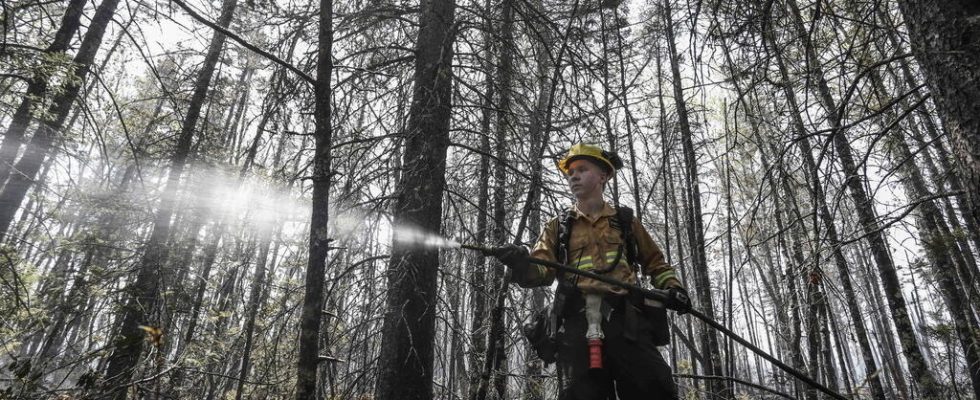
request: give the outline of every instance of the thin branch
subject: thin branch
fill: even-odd
[[[225,35],[238,43],[244,47],[277,64],[295,73],[313,87],[316,82],[314,78],[291,64],[264,50],[256,46],[251,44],[236,34],[207,19],[199,14],[188,6],[181,0],[170,0],[174,3],[187,12],[190,16],[209,27]]]

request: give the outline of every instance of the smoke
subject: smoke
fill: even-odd
[[[393,230],[393,238],[395,242],[405,245],[414,247],[433,248],[461,248],[460,243],[452,239],[445,238],[437,234],[429,233],[417,228],[408,226],[396,226]]]

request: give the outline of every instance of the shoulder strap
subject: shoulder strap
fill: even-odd
[[[626,252],[627,261],[632,268],[636,268],[637,254],[637,246],[634,234],[633,233],[632,224],[634,217],[634,212],[630,207],[616,205],[617,216],[617,220]]]
[[[557,239],[557,245],[555,249],[555,258],[559,263],[566,264],[569,260],[569,251],[571,232],[575,217],[575,212],[568,209],[563,218],[561,218],[558,226]]]

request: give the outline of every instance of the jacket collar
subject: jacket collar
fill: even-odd
[[[593,221],[601,217],[607,217],[616,215],[615,209],[610,205],[608,201],[604,201],[604,205],[598,214],[592,219]],[[576,204],[572,204],[571,209],[575,214],[576,218],[583,218],[590,219],[583,211],[579,210]]]

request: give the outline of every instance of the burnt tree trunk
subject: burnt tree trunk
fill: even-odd
[[[786,3],[792,16],[792,23],[803,45],[808,63],[808,70],[816,85],[818,99],[828,115],[832,129],[831,133],[833,145],[837,152],[841,167],[846,177],[845,184],[854,204],[861,227],[865,234],[880,275],[892,313],[892,317],[899,335],[902,348],[908,362],[910,372],[921,390],[923,398],[931,399],[938,398],[941,393],[940,385],[931,371],[922,353],[919,342],[915,335],[915,330],[906,307],[907,303],[898,277],[898,273],[882,230],[874,211],[872,201],[865,188],[866,177],[861,175],[854,160],[850,146],[841,122],[842,113],[832,96],[818,57],[805,28],[795,0],[790,0]]]
[[[550,92],[549,76],[551,71],[549,57],[549,53],[554,41],[550,27],[545,26],[540,28],[537,41],[534,48],[535,62],[535,80],[537,87],[536,97],[528,129],[528,134],[531,145],[531,154],[540,154],[548,133],[544,129],[544,121],[548,112]],[[526,359],[525,364],[525,373],[527,377],[524,399],[529,400],[543,400],[545,395],[545,381],[541,376],[544,369],[543,363],[534,352],[533,346],[529,343],[525,348]],[[530,195],[529,200],[531,211],[528,218],[528,230],[532,238],[538,237],[541,228],[540,211],[540,192],[534,188],[529,188]],[[533,288],[531,295],[530,311],[533,316],[545,307],[546,292],[550,288]],[[533,185],[541,180],[542,168],[541,163],[532,158],[531,172]],[[533,8],[535,15],[542,15],[545,11],[542,0],[535,0],[526,7]],[[529,23],[528,29],[534,29]]]
[[[704,314],[713,318],[715,314],[711,293],[710,280],[705,250],[705,243],[698,175],[698,164],[693,144],[693,134],[690,125],[679,67],[679,61],[675,43],[673,23],[669,2],[664,2],[663,13],[665,32],[672,77],[673,94],[677,113],[684,158],[687,206],[685,210],[688,218],[687,232],[688,240],[691,246],[692,264],[696,303]],[[707,373],[717,376],[723,376],[722,359],[717,336],[712,332],[706,332],[702,337],[702,346],[707,355],[704,359],[704,366]],[[730,388],[723,380],[712,380],[709,385],[712,395],[727,399],[731,397]]]
[[[485,76],[484,83],[486,91],[482,100],[483,107],[480,123],[480,159],[477,172],[479,177],[477,188],[476,242],[480,244],[487,244],[490,203],[490,163],[491,145],[490,140],[493,115],[493,100],[495,93],[492,69],[493,40],[491,33],[493,28],[488,15],[483,30],[483,44]],[[481,382],[483,366],[487,349],[487,319],[490,294],[487,275],[487,257],[480,253],[473,255],[473,276],[471,280],[471,305],[472,309],[471,336],[472,345],[468,360],[470,371],[466,398],[475,400],[484,386]],[[489,0],[485,4],[485,13],[489,13],[493,2]]]
[[[309,240],[309,255],[305,279],[305,288],[302,312],[300,319],[299,354],[297,369],[296,400],[315,398],[317,391],[317,369],[320,362],[320,329],[324,299],[324,288],[326,269],[326,260],[329,250],[328,224],[329,220],[329,197],[331,178],[331,156],[330,151],[332,144],[331,105],[332,87],[331,89],[333,30],[332,22],[333,0],[320,0],[319,21],[319,43],[317,53],[317,75],[314,87],[315,103],[315,143],[313,179],[312,210]]]
[[[980,3],[969,0],[899,0],[898,4],[904,16],[911,41],[912,50],[921,67],[940,114],[953,140],[957,167],[972,208],[963,212],[976,223],[980,220],[980,116],[980,85],[976,84],[980,79]]]
[[[514,40],[513,33],[514,19],[513,0],[501,0],[501,24],[495,30],[500,39],[500,50],[496,81],[498,88],[498,103],[496,109],[497,122],[495,140],[496,159],[494,173],[495,190],[493,194],[493,219],[492,240],[495,245],[505,243],[507,238],[505,201],[507,184],[506,180],[508,131],[512,130],[512,87],[514,68]],[[492,389],[495,393],[491,398],[498,399],[509,398],[506,394],[506,370],[507,365],[506,348],[506,320],[504,310],[508,289],[508,279],[505,275],[504,266],[495,258],[492,262],[492,281],[495,287],[493,307],[490,314],[490,328],[488,333],[487,354],[479,389],[477,393],[477,400],[485,400]]]
[[[877,400],[885,400],[885,395],[877,364],[874,358],[869,338],[852,281],[850,264],[844,256],[837,230],[825,198],[823,184],[817,175],[818,171],[800,112],[801,108],[792,87],[788,70],[782,58],[782,51],[778,48],[770,26],[762,34],[770,46],[779,71],[784,95],[788,104],[795,139],[800,147],[808,182],[811,186],[812,194],[820,218],[826,230],[827,238],[832,249],[834,262],[839,274],[848,309],[862,353],[865,368],[873,398]]]
[[[455,2],[451,0],[431,0],[424,3],[420,15],[420,29],[416,47],[414,92],[404,144],[405,160],[397,187],[393,219],[394,226],[412,226],[425,231],[436,232],[440,229],[451,111],[452,63],[455,32]],[[433,347],[439,261],[438,249],[414,248],[405,243],[394,242],[388,270],[388,295],[382,332],[382,342],[375,396],[381,400],[407,399],[418,400],[432,399]]]

